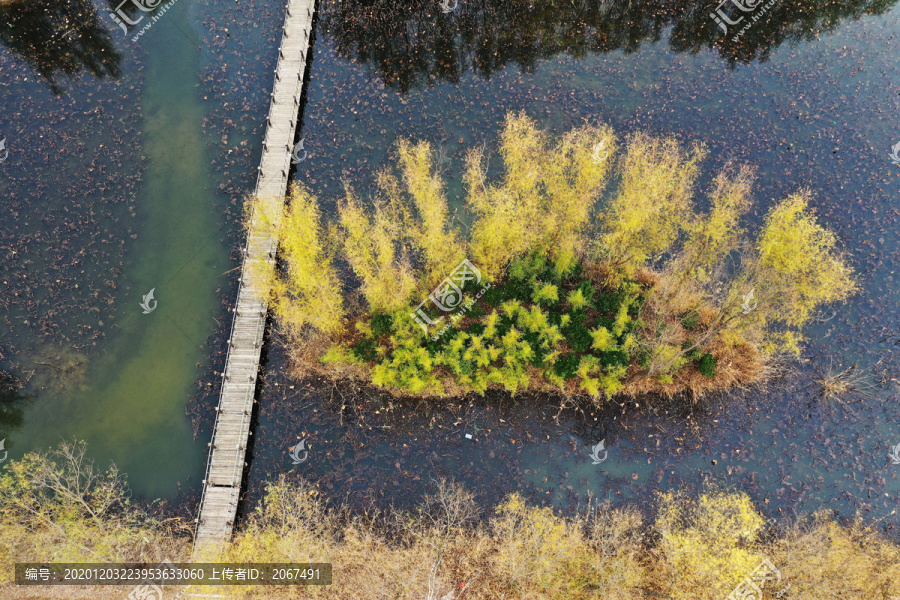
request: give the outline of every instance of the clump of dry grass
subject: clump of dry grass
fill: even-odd
[[[861,370],[854,364],[847,368],[836,367],[832,364],[824,373],[820,374],[816,381],[822,398],[825,402],[845,405],[855,403],[873,397],[876,385],[865,371]]]

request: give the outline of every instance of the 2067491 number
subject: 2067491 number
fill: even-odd
[[[318,568],[277,568],[273,570],[272,579],[275,580],[313,580],[320,579],[320,572]]]

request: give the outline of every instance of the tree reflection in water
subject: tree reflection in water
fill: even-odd
[[[57,79],[62,74],[72,78],[84,70],[99,78],[119,76],[121,57],[114,47],[109,26],[113,23],[101,22],[98,12],[89,0],[0,0],[0,42],[10,50],[21,56],[30,67],[46,81],[55,94],[61,94],[64,90]]]
[[[585,0],[463,0],[454,11],[444,15],[437,0],[326,0],[321,3],[323,30],[342,57],[371,65],[388,86],[403,92],[420,85],[458,81],[461,74],[470,69],[487,78],[513,62],[529,72],[539,61],[563,52],[576,56],[613,51],[635,52],[645,42],[657,42],[667,35],[670,48],[678,52],[696,53],[707,48],[717,53],[731,66],[767,60],[773,50],[785,42],[807,41],[836,28],[842,21],[887,12],[898,0],[852,0],[832,3],[815,0],[777,0],[741,37],[734,36],[749,18],[725,35],[710,15],[718,4],[685,0],[615,0],[590,2]]]

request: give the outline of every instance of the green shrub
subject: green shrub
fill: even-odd
[[[703,354],[697,362],[697,367],[700,373],[706,377],[711,378],[715,377],[716,373],[717,360],[715,356],[708,352]]]
[[[700,316],[699,312],[695,310],[692,310],[685,313],[681,316],[680,321],[683,327],[688,330],[692,330],[698,326],[700,322]]]
[[[557,287],[551,284],[543,284],[539,282],[535,282],[534,289],[531,299],[534,302],[544,304],[550,304],[555,303],[559,300],[558,296]]]
[[[554,372],[564,380],[568,380],[574,378],[580,363],[582,359],[577,354],[571,353],[566,353],[559,357],[553,366]]]
[[[376,340],[367,337],[359,340],[352,345],[352,353],[358,358],[364,361],[371,362],[377,360],[377,351],[378,345]]]
[[[387,335],[392,331],[393,319],[391,315],[382,313],[374,313],[371,317],[370,321],[371,329],[375,337],[379,337]]]
[[[564,332],[565,338],[569,346],[577,352],[587,352],[593,341],[592,335],[585,323],[585,318],[583,314],[574,314],[571,323],[566,327]]]

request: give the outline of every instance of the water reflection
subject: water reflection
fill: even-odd
[[[854,0],[838,3],[774,1],[766,11],[762,2],[757,7],[761,14],[749,13],[740,26],[751,22],[751,15],[759,18],[740,37],[735,26],[726,35],[709,15],[717,5],[684,0],[628,0],[559,2],[544,0],[529,2],[502,0],[476,0],[459,4],[459,9],[443,15],[437,0],[344,0],[323,4],[322,28],[343,58],[369,64],[389,87],[404,92],[414,87],[442,82],[458,83],[461,74],[470,69],[486,78],[514,63],[530,72],[538,61],[563,52],[582,57],[590,52],[637,51],[644,42],[657,42],[666,35],[672,50],[693,53],[710,48],[731,66],[766,60],[773,50],[785,42],[805,41],[835,29],[842,21],[887,12],[898,0]]]
[[[0,434],[5,440],[5,435],[12,431],[21,427],[24,421],[23,410],[27,397],[21,394],[21,383],[9,374],[0,371]]]
[[[102,22],[98,13],[89,0],[22,0],[9,3],[0,3],[0,42],[13,52],[21,56],[28,65],[45,80],[55,94],[61,94],[64,90],[57,81],[60,74],[72,77],[85,70],[97,78],[119,77],[121,56],[116,50],[106,23]]]

